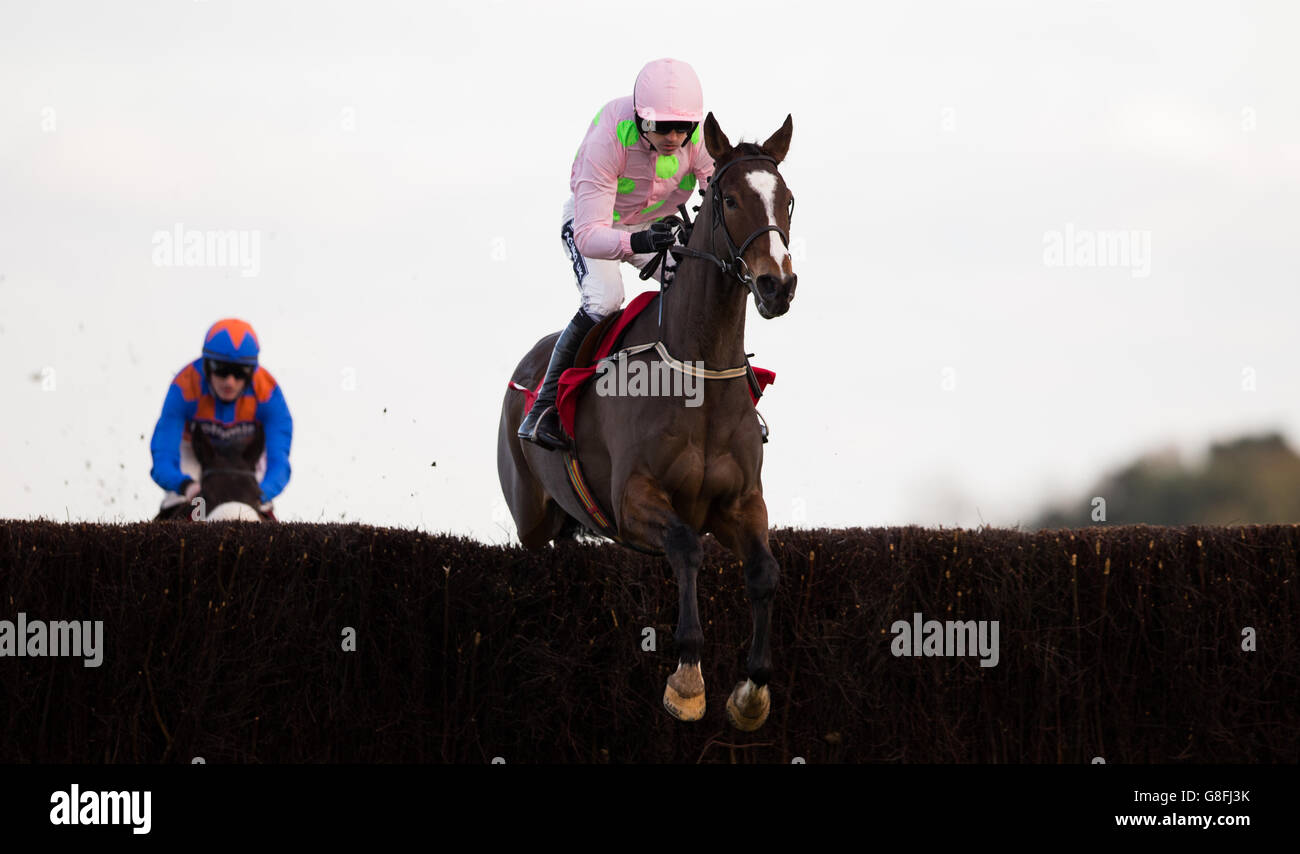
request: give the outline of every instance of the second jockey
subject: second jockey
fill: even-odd
[[[518,430],[518,437],[552,450],[569,445],[555,406],[560,375],[571,366],[584,337],[599,320],[623,306],[622,262],[641,267],[676,239],[672,228],[660,221],[690,199],[693,189],[705,187],[715,167],[701,140],[700,123],[704,117],[702,88],[693,68],[683,61],[665,58],[648,63],[637,76],[632,95],[611,100],[596,113],[571,167],[571,196],[563,207],[561,237],[581,294],[581,305],[556,342],[539,394]],[[659,272],[660,281],[674,261],[668,253]]]
[[[191,447],[191,424],[204,421],[230,425],[249,422],[262,424],[266,446],[255,472],[261,486],[261,512],[271,514],[271,502],[286,486],[290,477],[289,455],[292,438],[292,420],[285,398],[274,377],[257,363],[260,349],[255,331],[246,321],[230,318],[215,322],[206,333],[201,356],[183,368],[176,376],[168,390],[151,442],[153,480],[166,491],[161,510],[187,502],[199,493],[201,467]]]

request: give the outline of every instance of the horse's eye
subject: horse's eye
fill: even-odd
[[[728,196],[724,196],[724,202],[727,208],[731,209],[735,209],[737,206],[737,204],[734,196],[726,195]]]

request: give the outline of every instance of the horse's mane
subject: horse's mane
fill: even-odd
[[[759,144],[752,142],[742,142],[738,144],[722,159],[715,162],[715,170],[720,168],[728,162],[742,156],[765,155],[766,153]]]

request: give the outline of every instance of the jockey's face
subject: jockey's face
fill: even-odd
[[[650,141],[657,151],[663,154],[672,154],[685,143],[687,133],[683,131],[674,131],[667,133],[661,133],[653,131],[646,131]]]
[[[215,394],[223,401],[228,403],[235,400],[244,390],[247,381],[243,377],[231,376],[213,376],[211,381]]]

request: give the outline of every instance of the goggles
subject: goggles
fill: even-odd
[[[254,370],[252,366],[235,363],[207,360],[206,369],[209,376],[220,377],[235,377],[247,380],[251,379]]]
[[[675,132],[680,132],[688,135],[692,133],[697,123],[689,121],[662,121],[644,120],[645,128],[649,131],[664,134]]]

